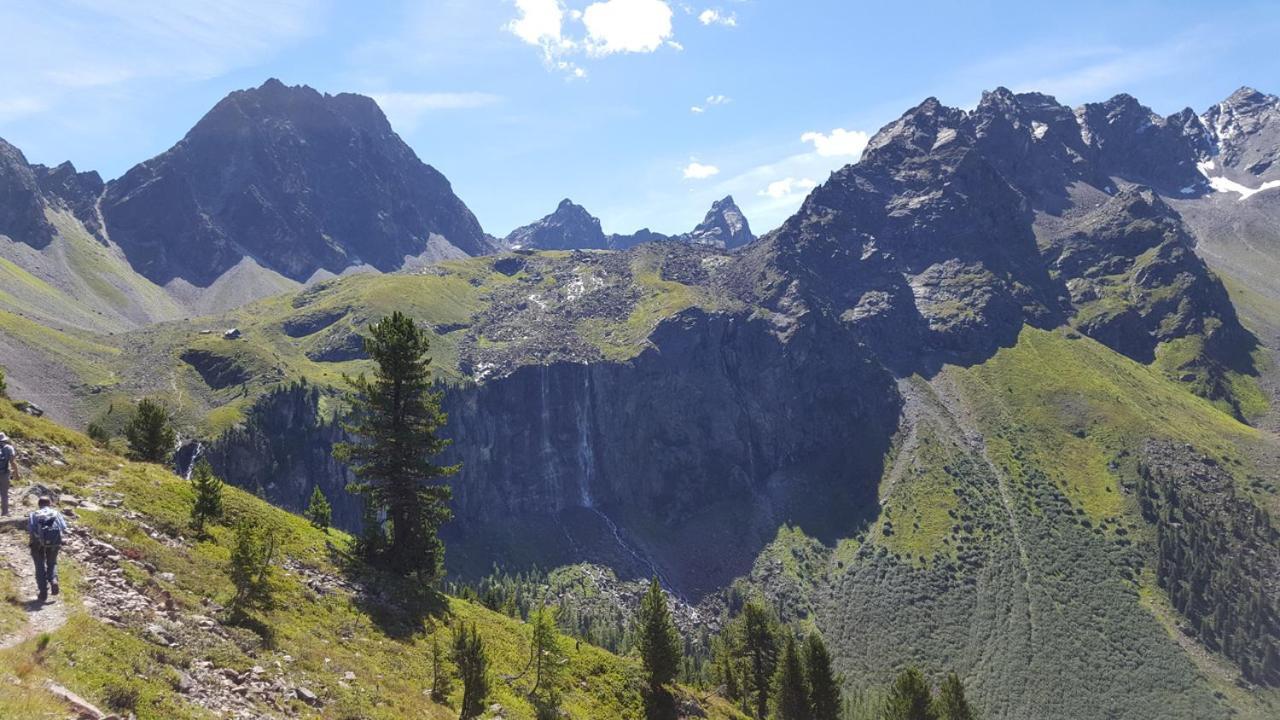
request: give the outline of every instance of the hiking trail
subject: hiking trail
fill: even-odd
[[[5,518],[0,528],[0,564],[8,567],[18,580],[16,591],[20,604],[26,614],[26,622],[24,626],[13,632],[0,638],[0,650],[9,649],[41,634],[54,632],[66,623],[68,614],[67,606],[62,595],[49,597],[53,601],[41,605],[36,603],[37,591],[34,566],[27,546],[27,535],[21,524],[22,520],[19,516],[15,525],[12,518]]]

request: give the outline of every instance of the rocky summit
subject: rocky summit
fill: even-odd
[[[563,658],[573,717],[638,717],[652,690],[629,678],[626,653],[649,580],[670,605],[688,665],[670,691],[682,717],[761,715],[744,697],[749,659],[744,620],[822,635],[854,714],[874,705],[907,666],[951,669],[984,718],[1271,718],[1280,708],[1280,541],[1278,537],[1280,278],[1280,100],[1245,87],[1206,110],[1159,115],[1128,94],[1071,108],[1047,94],[994,89],[964,110],[927,98],[874,133],[858,161],[835,170],[780,225],[757,237],[732,196],[716,201],[692,232],[613,234],[571,199],[500,240],[487,236],[441,175],[415,157],[369,98],[268,83],[223,99],[174,148],[105,185],[96,174],[30,164],[14,147],[0,143],[0,230],[14,299],[0,293],[10,388],[96,440],[0,407],[15,436],[68,446],[35,476],[85,502],[86,527],[67,548],[82,571],[115,589],[87,593],[88,613],[66,623],[101,623],[143,662],[183,668],[168,683],[205,710],[245,712],[436,712],[427,667],[406,681],[388,647],[427,658],[447,625],[397,583],[351,566],[349,553],[371,553],[386,522],[355,492],[350,443],[366,440],[355,412],[381,385],[350,385],[385,369],[386,353],[368,339],[379,320],[403,312],[400,330],[428,344],[441,424],[451,520],[440,525],[449,612],[478,623],[496,643],[498,717],[534,717],[536,697],[526,679],[539,606],[557,606],[559,629],[580,639]],[[204,537],[189,518],[200,472],[228,482],[228,512],[281,524],[279,578],[290,602],[254,611],[282,629],[258,645],[255,625],[226,627],[222,571],[236,530],[213,522]],[[163,398],[182,449],[144,466],[112,454],[139,444],[133,410],[140,398]],[[212,304],[248,263],[279,277],[243,303]],[[58,681],[82,678],[54,644]],[[220,675],[216,692],[194,687]]]
[[[491,247],[478,222],[439,172],[422,162],[394,132],[375,102],[354,94],[325,95],[305,86],[289,87],[273,78],[257,88],[232,93],[206,114],[179,143],[164,153],[135,167],[108,185],[100,205],[109,233],[139,272],[162,285],[178,277],[196,285],[208,285],[246,257],[292,280],[305,281],[320,271],[335,273],[363,264],[386,272],[403,266],[407,258],[436,259],[486,253]]]

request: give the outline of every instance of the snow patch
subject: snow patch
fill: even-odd
[[[1048,131],[1049,127],[1047,124],[1037,121],[1032,121],[1032,135],[1036,140],[1040,140],[1044,138]]]
[[[1214,169],[1214,163],[1211,159],[1197,164],[1197,168],[1207,179],[1211,187],[1218,192],[1234,192],[1240,194],[1240,202],[1258,193],[1275,188],[1280,188],[1280,180],[1273,180],[1265,182],[1257,188],[1250,188],[1227,178],[1210,176],[1208,172]]]
[[[954,140],[957,136],[957,131],[953,128],[944,128],[938,132],[932,147],[936,148],[942,146]]]

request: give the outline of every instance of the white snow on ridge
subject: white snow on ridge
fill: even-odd
[[[1037,121],[1032,121],[1032,134],[1035,139],[1039,140],[1044,138],[1049,128],[1047,124]]]
[[[1265,182],[1258,188],[1250,188],[1224,177],[1215,177],[1210,175],[1209,171],[1213,170],[1215,165],[1213,160],[1197,163],[1197,168],[1206,178],[1213,189],[1219,192],[1235,192],[1240,194],[1240,202],[1258,193],[1275,188],[1280,188],[1280,180],[1273,180]]]

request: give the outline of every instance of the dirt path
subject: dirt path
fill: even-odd
[[[26,625],[15,632],[0,638],[0,650],[11,648],[41,634],[55,631],[64,625],[67,619],[67,607],[61,596],[49,598],[52,602],[40,604],[35,601],[38,592],[33,564],[28,550],[26,533],[19,527],[9,523],[0,527],[0,562],[14,572],[19,581],[18,596],[26,603],[22,606],[27,614]]]

